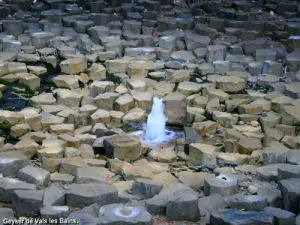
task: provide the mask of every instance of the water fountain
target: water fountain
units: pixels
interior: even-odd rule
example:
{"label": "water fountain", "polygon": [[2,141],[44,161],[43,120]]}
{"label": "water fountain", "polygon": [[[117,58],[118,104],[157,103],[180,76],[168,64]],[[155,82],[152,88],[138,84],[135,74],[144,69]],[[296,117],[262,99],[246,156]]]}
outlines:
{"label": "water fountain", "polygon": [[175,140],[182,135],[182,132],[178,132],[171,130],[167,129],[166,126],[167,118],[164,113],[164,106],[163,99],[158,97],[154,97],[153,102],[152,109],[149,115],[148,116],[147,123],[144,127],[143,130],[139,130],[131,133],[131,135],[134,135],[139,137],[142,143],[146,144],[150,147],[155,147],[158,145],[168,143],[174,140]]}

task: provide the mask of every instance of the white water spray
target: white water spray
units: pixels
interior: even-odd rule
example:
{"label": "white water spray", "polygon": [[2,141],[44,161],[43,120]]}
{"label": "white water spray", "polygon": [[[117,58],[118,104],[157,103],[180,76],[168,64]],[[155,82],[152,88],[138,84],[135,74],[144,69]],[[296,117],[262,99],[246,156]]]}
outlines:
{"label": "white water spray", "polygon": [[163,100],[164,99],[155,97],[153,100],[153,104],[151,113],[149,115],[147,120],[146,131],[146,139],[152,142],[160,142],[164,141],[165,137],[165,128],[167,119],[164,113],[164,109]]}

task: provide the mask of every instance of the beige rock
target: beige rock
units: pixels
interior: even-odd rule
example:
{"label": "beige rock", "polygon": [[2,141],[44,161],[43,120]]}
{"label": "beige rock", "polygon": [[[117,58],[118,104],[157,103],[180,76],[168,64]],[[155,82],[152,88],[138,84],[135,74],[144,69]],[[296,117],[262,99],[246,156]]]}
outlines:
{"label": "beige rock", "polygon": [[195,172],[187,171],[182,171],[177,174],[178,178],[178,180],[184,184],[188,185],[189,186],[194,189],[199,190],[201,190],[204,186],[204,180],[209,177],[214,177],[214,175],[213,174],[209,174],[205,172],[193,173]]}
{"label": "beige rock", "polygon": [[140,91],[141,92],[145,92],[147,89],[147,85],[145,81],[146,80],[138,79],[130,79],[126,81],[127,87],[131,89],[132,90]]}
{"label": "beige rock", "polygon": [[216,87],[219,89],[224,90],[222,91],[227,92],[234,93],[239,92],[245,89],[246,81],[243,79],[238,77],[232,76],[221,76],[216,82]]}
{"label": "beige rock", "polygon": [[78,148],[80,145],[81,144],[79,139],[75,137],[68,134],[62,134],[58,136],[58,138],[64,141],[65,141],[65,146],[67,147],[71,147]]}
{"label": "beige rock", "polygon": [[116,86],[115,92],[119,93],[120,94],[124,94],[128,92],[128,89],[122,84],[120,84],[117,88]]}
{"label": "beige rock", "polygon": [[72,58],[65,60],[60,63],[60,68],[62,73],[69,74],[78,74],[85,71],[87,68],[87,63],[84,58],[79,58],[79,57],[77,58]]}
{"label": "beige rock", "polygon": [[186,110],[186,97],[183,95],[179,93],[172,93],[170,94],[169,94],[164,98],[165,102],[165,113],[167,117],[167,123],[174,125],[183,125],[185,121],[187,113]]}
{"label": "beige rock", "polygon": [[14,138],[18,138],[26,134],[26,133],[30,132],[31,128],[30,127],[27,123],[22,123],[24,124],[19,124],[12,126],[10,132],[10,136]]}
{"label": "beige rock", "polygon": [[78,107],[80,106],[83,95],[77,91],[73,90],[63,89],[56,89],[57,97],[57,101],[58,103],[63,104],[70,107]]}
{"label": "beige rock", "polygon": [[84,114],[92,115],[93,113],[97,111],[98,108],[96,106],[92,105],[85,105],[81,107],[80,106],[79,112],[83,113]]}
{"label": "beige rock", "polygon": [[238,151],[238,141],[235,139],[225,139],[224,142],[224,148],[226,153],[237,153]]}
{"label": "beige rock", "polygon": [[282,132],[274,128],[269,128],[265,129],[265,132],[263,142],[264,146],[270,146],[272,142],[276,142],[281,141],[281,140],[283,137],[284,136]]}
{"label": "beige rock", "polygon": [[105,66],[107,69],[108,73],[112,73],[111,74],[115,73],[119,73],[126,72],[130,62],[129,60],[121,59],[117,59],[113,60],[106,60],[105,62]]}
{"label": "beige rock", "polygon": [[17,124],[20,123],[24,122],[24,118],[23,114],[16,112],[14,112],[6,110],[0,110],[0,126],[2,129],[6,129],[11,127],[12,126]]}
{"label": "beige rock", "polygon": [[154,85],[154,90],[156,90],[164,94],[164,95],[172,93],[175,86],[175,84],[173,84],[165,82],[159,82],[155,84]]}
{"label": "beige rock", "polygon": [[178,82],[189,81],[190,77],[190,71],[186,70],[176,70],[171,76],[171,82],[175,82],[173,83]]}
{"label": "beige rock", "polygon": [[74,124],[59,124],[55,125],[50,125],[50,131],[58,135],[60,134],[67,133],[73,133],[75,128],[74,129]]}
{"label": "beige rock", "polygon": [[192,127],[200,136],[205,137],[208,133],[208,135],[212,135],[216,133],[217,125],[217,123],[212,121],[205,121],[203,122],[198,122],[194,123]]}
{"label": "beige rock", "polygon": [[226,128],[232,128],[232,126],[237,124],[238,120],[239,119],[237,115],[232,114],[224,112],[216,111],[214,111],[213,114],[213,119],[217,122],[222,126]]}
{"label": "beige rock", "polygon": [[239,140],[239,152],[242,154],[247,154],[252,152],[256,150],[261,150],[263,147],[261,141],[258,139],[256,138],[244,137]]}
{"label": "beige rock", "polygon": [[30,73],[34,74],[38,76],[41,76],[47,73],[47,68],[46,68],[42,66],[27,66],[27,68],[29,72]]}
{"label": "beige rock", "polygon": [[95,80],[105,80],[106,78],[106,72],[107,72],[105,67],[102,65],[98,63],[93,63],[91,67],[89,68],[88,68],[87,72],[90,78],[90,79]]}
{"label": "beige rock", "polygon": [[28,157],[29,159],[35,156],[37,152],[38,149],[40,148],[38,144],[35,142],[31,140],[23,140],[25,141],[20,141],[14,145],[14,148],[17,150],[22,151],[24,155]]}
{"label": "beige rock", "polygon": [[109,124],[110,122],[110,112],[107,111],[102,109],[98,109],[96,112],[91,115],[91,119],[92,119],[94,124],[97,123]]}
{"label": "beige rock", "polygon": [[95,97],[99,95],[100,94],[108,92],[114,92],[115,86],[115,84],[113,82],[109,81],[93,81],[89,88],[89,95],[93,97]]}
{"label": "beige rock", "polygon": [[146,111],[140,108],[134,108],[132,109],[125,115],[124,116],[122,119],[124,124],[137,123],[143,123],[145,121],[146,117]]}
{"label": "beige rock", "polygon": [[63,88],[74,89],[79,88],[79,81],[80,77],[76,75],[60,75],[58,76],[53,78],[52,80],[55,86],[59,88]]}
{"label": "beige rock", "polygon": [[263,109],[262,105],[256,104],[247,104],[243,105],[240,105],[238,106],[238,110],[240,114],[255,114],[253,115],[261,114],[263,113]]}
{"label": "beige rock", "polygon": [[186,96],[193,95],[191,94],[199,93],[202,88],[200,84],[194,82],[184,81],[185,82],[180,82],[178,86],[178,92]]}
{"label": "beige rock", "polygon": [[125,114],[123,112],[119,111],[110,111],[110,125],[114,127],[118,127],[122,125],[122,119]]}
{"label": "beige rock", "polygon": [[24,85],[31,91],[35,91],[39,89],[40,87],[40,78],[33,74],[27,73],[17,73],[16,76],[18,79],[19,84],[23,84]]}
{"label": "beige rock", "polygon": [[69,174],[75,176],[76,176],[77,170],[77,168],[83,167],[87,167],[87,165],[85,161],[82,158],[78,157],[74,157],[70,158],[63,158],[61,162],[60,173],[64,173]]}
{"label": "beige rock", "polygon": [[43,157],[42,164],[42,168],[47,170],[52,173],[57,172],[59,170],[61,162],[61,159],[53,158],[49,158],[45,157],[44,159]]}
{"label": "beige rock", "polygon": [[107,93],[100,94],[94,98],[94,102],[96,106],[102,109],[107,110],[113,110],[114,106],[114,103],[116,100],[120,95],[120,94],[112,92],[105,92]]}
{"label": "beige rock", "polygon": [[150,112],[152,107],[152,105],[153,93],[149,92],[145,92],[133,91],[131,93],[133,98],[137,104],[139,108],[141,108],[147,112]]}
{"label": "beige rock", "polygon": [[154,149],[149,152],[148,156],[155,160],[157,160],[159,162],[167,162],[169,163],[175,161],[177,156],[175,152],[173,147],[165,148],[159,147]]}
{"label": "beige rock", "polygon": [[127,69],[127,73],[131,79],[132,78],[137,79],[146,77],[147,75],[147,71],[143,66],[142,64],[137,62],[138,61],[131,61],[128,66]]}
{"label": "beige rock", "polygon": [[218,153],[217,156],[217,161],[219,166],[230,165],[238,165],[247,164],[248,162],[248,156],[246,155],[241,154],[237,153]]}
{"label": "beige rock", "polygon": [[104,144],[105,153],[109,156],[113,158],[117,158],[120,160],[126,161],[130,162],[138,159],[141,155],[141,144],[138,138],[136,137],[129,136],[115,135],[117,136],[112,136],[108,138],[104,139],[103,146]]}
{"label": "beige rock", "polygon": [[[8,63],[3,61],[0,61],[0,77],[9,73]],[[26,65],[25,66],[26,68]]]}
{"label": "beige rock", "polygon": [[229,100],[229,95],[223,91],[219,89],[216,89],[212,87],[205,87],[202,91],[203,96],[207,96],[209,99],[213,99],[215,98],[219,99],[220,102],[226,102],[224,101]]}
{"label": "beige rock", "polygon": [[193,104],[192,104],[194,107],[205,108],[208,102],[208,97],[204,96],[197,95],[197,97],[196,95],[193,101]]}
{"label": "beige rock", "polygon": [[60,146],[56,146],[58,147],[49,147],[40,149],[37,151],[37,155],[41,161],[42,160],[45,158],[52,158],[56,159],[56,158],[58,159],[63,158],[64,154],[64,148]]}
{"label": "beige rock", "polygon": [[41,106],[42,105],[54,105],[56,103],[56,99],[54,98],[52,93],[42,93],[36,96],[33,96],[30,100],[33,102],[34,106],[38,107],[39,109]]}
{"label": "beige rock", "polygon": [[116,99],[115,104],[115,110],[124,112],[125,113],[126,113],[133,108],[134,108],[134,100],[131,95],[127,94],[125,94],[120,96]]}
{"label": "beige rock", "polygon": [[205,164],[212,165],[216,165],[216,150],[214,146],[200,143],[193,143],[189,145],[189,155],[190,161],[192,165]]}
{"label": "beige rock", "polygon": [[287,105],[282,107],[282,122],[283,124],[292,125],[299,125],[300,123],[300,108],[295,106],[294,106]]}
{"label": "beige rock", "polygon": [[153,176],[152,180],[159,183],[164,184],[162,185],[166,186],[175,182],[177,182],[177,178],[175,177],[171,174],[167,172],[164,172],[157,174]]}
{"label": "beige rock", "polygon": [[206,109],[209,114],[211,114],[215,111],[219,111],[221,110],[221,106],[219,102],[219,99],[218,98],[214,98],[210,100],[209,100],[206,106]]}

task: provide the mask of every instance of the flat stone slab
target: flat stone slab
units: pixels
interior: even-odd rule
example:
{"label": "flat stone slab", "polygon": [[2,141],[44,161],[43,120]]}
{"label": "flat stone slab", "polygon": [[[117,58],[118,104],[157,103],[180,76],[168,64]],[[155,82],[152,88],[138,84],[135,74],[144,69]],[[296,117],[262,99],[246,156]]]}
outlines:
{"label": "flat stone slab", "polygon": [[117,224],[128,225],[134,224],[145,225],[152,225],[152,218],[151,214],[147,212],[144,208],[140,207],[137,207],[125,206],[121,204],[109,204],[111,205],[106,205],[101,207],[99,210],[99,221],[100,221],[99,225],[113,225]]}
{"label": "flat stone slab", "polygon": [[264,212],[246,211],[242,211],[234,209],[225,209],[227,210],[222,210],[213,212],[211,215],[210,220],[210,224],[213,225],[273,225],[273,216],[270,215]]}
{"label": "flat stone slab", "polygon": [[113,186],[106,184],[101,184],[91,183],[89,184],[71,184],[68,189],[66,195],[66,202],[68,206],[73,207],[82,207],[90,205],[94,203],[98,203],[100,205],[104,205],[117,202],[118,193],[117,189]]}

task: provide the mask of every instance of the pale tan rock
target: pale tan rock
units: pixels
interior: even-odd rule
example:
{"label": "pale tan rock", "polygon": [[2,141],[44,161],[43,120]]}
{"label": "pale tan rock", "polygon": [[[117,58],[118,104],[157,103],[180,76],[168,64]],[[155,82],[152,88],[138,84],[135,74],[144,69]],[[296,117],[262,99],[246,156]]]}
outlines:
{"label": "pale tan rock", "polygon": [[193,143],[189,145],[189,156],[191,164],[195,165],[202,164],[216,165],[216,150],[214,146],[200,143]]}
{"label": "pale tan rock", "polygon": [[84,58],[79,58],[79,57],[77,58],[72,58],[65,60],[60,63],[60,68],[62,73],[69,74],[78,74],[85,71],[87,68],[87,63]]}
{"label": "pale tan rock", "polygon": [[70,134],[74,132],[75,126],[74,128],[74,124],[58,124],[54,125],[50,125],[50,131],[58,135],[61,134],[66,133],[70,133]]}
{"label": "pale tan rock", "polygon": [[30,132],[31,128],[30,127],[27,123],[22,123],[24,124],[18,124],[11,127],[10,136],[14,138],[18,138],[24,135],[29,132]]}
{"label": "pale tan rock", "polygon": [[115,104],[115,110],[124,112],[125,113],[126,113],[133,108],[134,108],[134,100],[131,95],[127,94],[125,94],[120,96],[116,99]]}
{"label": "pale tan rock", "polygon": [[52,81],[56,87],[60,88],[64,88],[73,89],[79,88],[79,81],[80,77],[76,75],[59,75],[59,76],[52,78]]}
{"label": "pale tan rock", "polygon": [[164,148],[159,147],[154,149],[149,152],[148,156],[155,160],[157,160],[159,162],[171,162],[176,161],[177,156],[175,150],[174,152],[174,147]]}
{"label": "pale tan rock", "polygon": [[96,123],[100,123],[109,124],[110,122],[110,112],[106,111],[107,110],[98,109],[96,112],[91,115],[91,119],[92,119],[94,124]]}
{"label": "pale tan rock", "polygon": [[122,120],[124,124],[137,123],[143,123],[146,119],[146,111],[140,108],[132,108],[127,114],[123,116]]}

